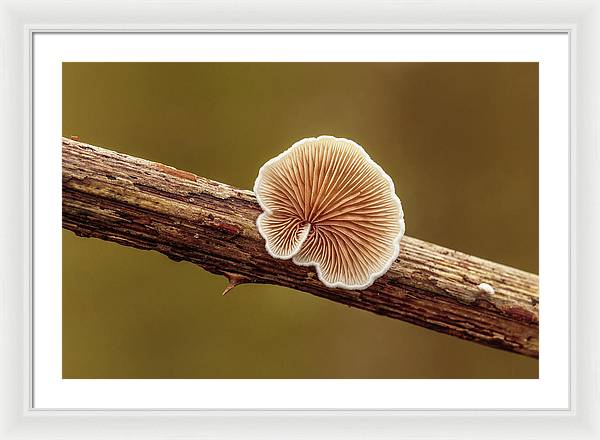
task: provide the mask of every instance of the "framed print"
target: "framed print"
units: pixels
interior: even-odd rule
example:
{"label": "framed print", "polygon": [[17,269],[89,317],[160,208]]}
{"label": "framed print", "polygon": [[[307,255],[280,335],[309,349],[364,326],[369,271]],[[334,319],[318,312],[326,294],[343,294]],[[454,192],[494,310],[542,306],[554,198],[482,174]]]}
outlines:
{"label": "framed print", "polygon": [[334,4],[202,4],[155,3],[142,14],[130,15],[137,1],[113,9],[96,2],[69,9],[49,0],[32,9],[18,3],[2,3],[5,102],[3,116],[5,233],[2,332],[2,433],[5,438],[166,437],[172,435],[217,438],[257,437],[496,438],[597,438],[598,381],[593,270],[597,261],[598,185],[594,144],[598,115],[598,7],[592,2],[512,5],[448,3],[446,14],[432,3],[355,4],[332,24],[319,17],[335,12]]}

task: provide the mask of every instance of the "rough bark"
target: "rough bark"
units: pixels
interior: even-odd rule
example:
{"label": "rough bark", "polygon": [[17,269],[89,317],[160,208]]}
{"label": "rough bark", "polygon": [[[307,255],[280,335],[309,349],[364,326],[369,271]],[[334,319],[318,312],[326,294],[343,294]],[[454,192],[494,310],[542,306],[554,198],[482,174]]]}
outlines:
{"label": "rough bark", "polygon": [[[164,165],[63,138],[63,227],[83,237],[94,237],[141,249],[159,251],[175,261],[190,261],[215,274],[225,275],[230,281],[228,288],[243,283],[269,283],[288,287],[347,305],[408,322],[440,332],[501,349],[534,357],[538,357],[538,276],[410,237],[402,238],[400,256],[387,273],[366,290],[356,291],[326,288],[317,278],[313,268],[296,266],[290,261],[276,260],[269,256],[254,223],[261,210],[251,191],[242,190]],[[493,290],[480,286],[481,282],[489,284]]]}

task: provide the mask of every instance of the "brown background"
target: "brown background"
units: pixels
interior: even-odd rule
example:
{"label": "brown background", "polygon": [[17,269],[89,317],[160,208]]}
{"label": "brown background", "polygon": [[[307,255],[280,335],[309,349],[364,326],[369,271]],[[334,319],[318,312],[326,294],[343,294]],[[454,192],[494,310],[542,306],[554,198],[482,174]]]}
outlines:
{"label": "brown background", "polygon": [[[300,138],[325,134],[351,138],[363,146],[394,180],[406,214],[407,235],[537,273],[538,263],[538,66],[534,63],[125,63],[67,63],[63,65],[63,135],[78,135],[81,140],[171,165],[243,188],[251,189],[259,167]],[[538,361],[493,349],[313,297],[308,294],[273,286],[243,285],[226,297],[220,297],[226,281],[186,262],[176,263],[157,253],[140,251],[93,239],[84,239],[63,231],[63,378],[537,378]]]}

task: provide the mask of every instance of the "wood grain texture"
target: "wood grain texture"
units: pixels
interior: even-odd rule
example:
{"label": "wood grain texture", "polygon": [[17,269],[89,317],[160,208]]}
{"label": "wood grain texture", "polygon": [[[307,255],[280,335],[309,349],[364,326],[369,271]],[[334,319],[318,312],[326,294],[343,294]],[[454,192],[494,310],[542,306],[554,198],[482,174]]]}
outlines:
{"label": "wood grain texture", "polygon": [[[252,192],[239,189],[161,164],[63,138],[63,227],[83,237],[94,237],[141,249],[158,251],[177,261],[190,261],[215,274],[228,276],[230,287],[242,283],[266,283],[288,287],[347,305],[497,348],[538,358],[538,331],[539,315],[538,276],[406,236],[402,239],[400,255],[389,271],[366,290],[356,291],[327,288],[318,280],[313,269],[294,265],[290,260],[274,260],[267,252],[254,222],[261,211]],[[479,287],[482,282],[493,286],[493,293]]]}

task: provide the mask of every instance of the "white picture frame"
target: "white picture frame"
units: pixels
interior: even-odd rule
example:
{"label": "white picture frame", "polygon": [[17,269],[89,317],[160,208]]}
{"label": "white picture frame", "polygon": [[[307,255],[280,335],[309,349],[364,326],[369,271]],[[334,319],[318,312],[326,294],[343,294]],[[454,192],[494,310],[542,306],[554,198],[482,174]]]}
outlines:
{"label": "white picture frame", "polygon": [[[600,235],[593,229],[600,219],[600,182],[595,172],[600,163],[597,151],[600,114],[600,4],[592,0],[543,2],[528,0],[513,3],[489,1],[473,3],[453,0],[412,2],[358,1],[342,4],[330,1],[312,2],[278,2],[271,0],[259,2],[185,3],[126,1],[115,4],[93,1],[82,4],[49,0],[39,3],[0,1],[0,94],[3,98],[0,123],[3,155],[0,190],[2,194],[2,281],[0,293],[0,438],[166,438],[170,437],[227,438],[545,438],[600,439],[600,423],[595,416],[600,413],[600,353],[598,349],[599,324],[594,314],[600,309],[593,278],[597,264]],[[32,35],[43,31],[60,32],[85,31],[166,32],[196,31],[229,32],[338,32],[345,31],[366,32],[564,32],[570,36],[571,71],[571,212],[571,297],[571,402],[569,410],[523,411],[308,411],[214,411],[34,410],[30,407],[31,383],[31,329],[29,292],[31,288],[31,217],[30,94]]]}

